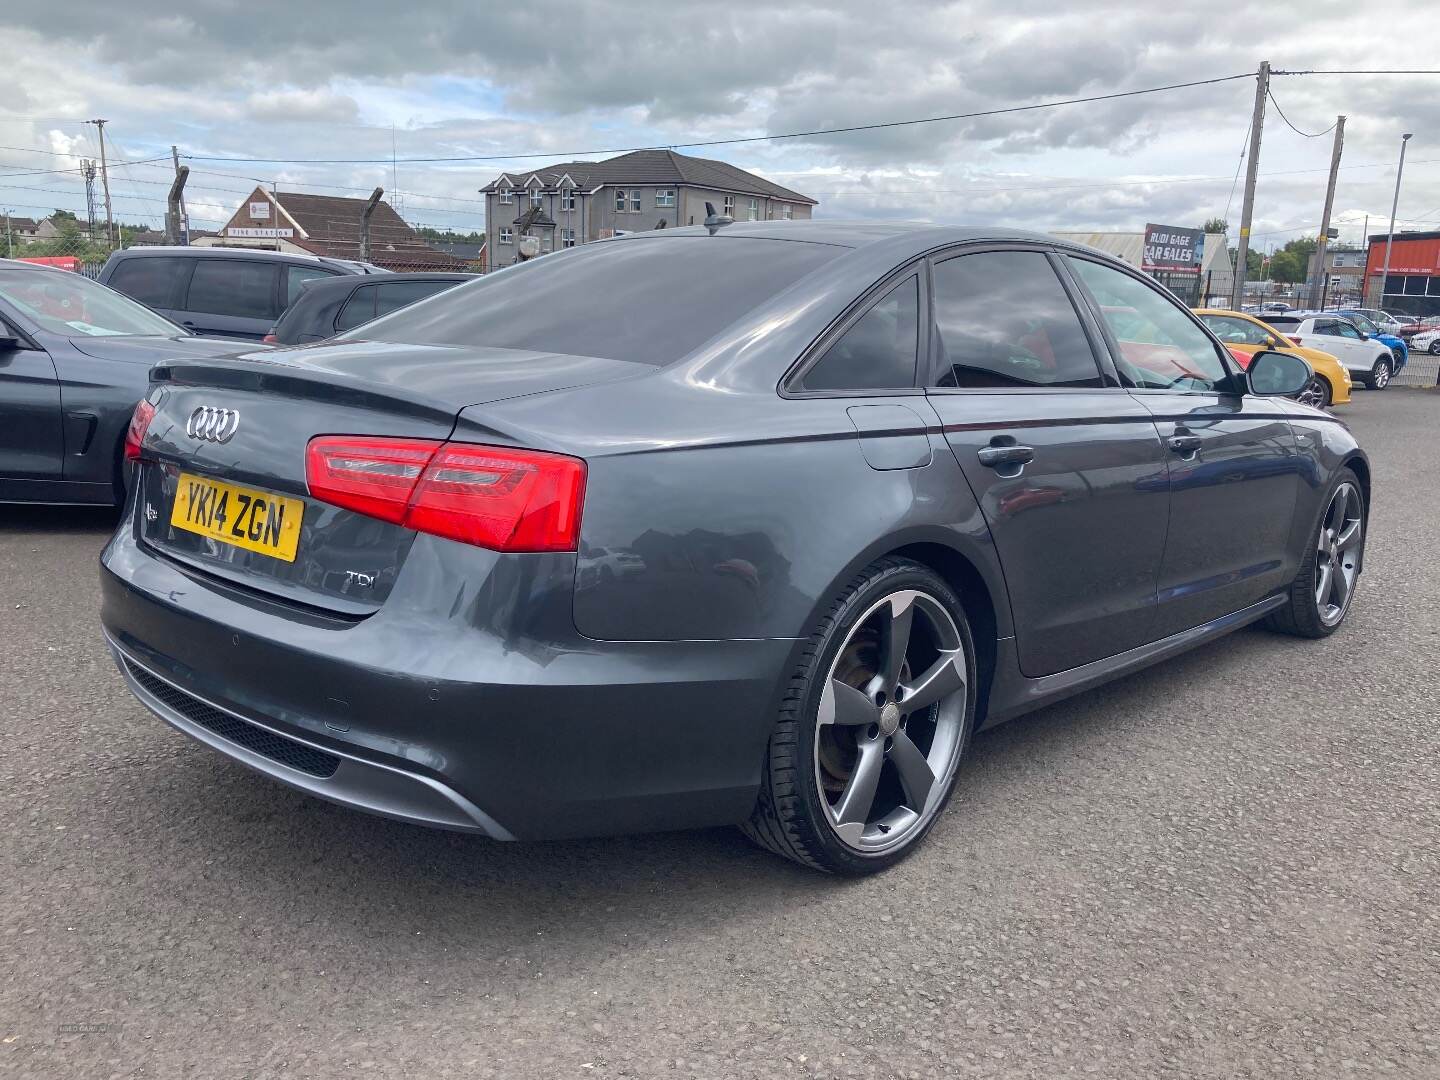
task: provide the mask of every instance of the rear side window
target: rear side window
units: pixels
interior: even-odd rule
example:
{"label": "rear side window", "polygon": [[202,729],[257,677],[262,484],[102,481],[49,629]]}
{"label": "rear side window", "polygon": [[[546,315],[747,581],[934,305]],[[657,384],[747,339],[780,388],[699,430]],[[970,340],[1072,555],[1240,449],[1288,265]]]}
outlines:
{"label": "rear side window", "polygon": [[178,308],[185,278],[189,270],[191,260],[166,257],[137,257],[121,260],[117,265],[107,284],[111,287],[153,308],[171,309]]}
{"label": "rear side window", "polygon": [[459,283],[443,281],[419,281],[415,282],[397,281],[376,285],[375,313],[377,317],[388,314],[430,296],[453,287]]}
{"label": "rear side window", "polygon": [[335,321],[335,330],[340,331],[348,330],[375,319],[376,293],[379,286],[375,285],[366,285],[356,289],[345,303]]}
{"label": "rear side window", "polygon": [[934,306],[941,356],[937,386],[944,388],[1081,388],[1102,386],[1095,358],[1079,317],[1052,265],[1044,254],[1031,251],[1008,251],[959,256],[937,264],[934,276]]}
{"label": "rear side window", "polygon": [[279,265],[265,261],[216,258],[197,259],[184,310],[237,317],[277,318],[276,290]]}
{"label": "rear side window", "polygon": [[365,330],[366,339],[421,344],[496,347],[589,356],[661,365],[681,358],[811,272],[847,252],[847,248],[824,244],[727,236],[651,236],[583,245],[500,270],[422,305],[402,309]]}
{"label": "rear side window", "polygon": [[811,391],[913,388],[918,344],[919,312],[918,277],[910,276],[874,305],[838,339],[803,377],[800,388]]}

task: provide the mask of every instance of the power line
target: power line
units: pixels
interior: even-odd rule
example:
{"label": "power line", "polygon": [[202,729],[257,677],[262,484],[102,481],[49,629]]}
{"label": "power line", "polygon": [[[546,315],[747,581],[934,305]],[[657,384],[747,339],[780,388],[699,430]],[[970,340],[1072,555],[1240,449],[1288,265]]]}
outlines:
{"label": "power line", "polygon": [[[635,147],[484,155],[398,159],[400,163],[413,164],[483,161],[500,161],[539,158],[576,158],[606,154],[618,154],[642,151],[730,145],[860,132],[987,117],[1126,98],[1253,78],[1253,73],[1247,72],[1227,76],[1091,96],[914,119],[819,129],[773,135],[754,136]],[[314,159],[185,155],[187,160],[298,164],[392,164],[392,158],[352,159]]]}
{"label": "power line", "polygon": [[1283,122],[1295,133],[1307,138],[1318,138],[1328,134],[1333,131],[1336,125],[1334,124],[1320,132],[1314,134],[1302,131],[1289,121],[1272,92],[1267,89],[1267,95]]}

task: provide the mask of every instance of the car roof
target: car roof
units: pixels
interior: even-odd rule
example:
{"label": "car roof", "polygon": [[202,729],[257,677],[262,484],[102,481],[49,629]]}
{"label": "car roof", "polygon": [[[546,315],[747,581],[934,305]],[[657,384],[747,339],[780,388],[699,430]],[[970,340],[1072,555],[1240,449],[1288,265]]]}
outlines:
{"label": "car roof", "polygon": [[[1094,250],[1041,233],[1000,226],[951,226],[909,221],[793,220],[774,220],[761,222],[737,222],[717,227],[714,234],[718,237],[768,239],[820,243],[852,248],[862,248],[890,241],[913,247],[917,252],[943,245],[985,240],[1042,242],[1080,250]],[[679,236],[707,236],[711,230],[705,226],[687,226],[675,228],[632,233],[602,242],[610,243]]]}
{"label": "car roof", "polygon": [[367,265],[356,260],[290,252],[285,252],[247,247],[177,246],[156,245],[125,249],[112,253],[111,259],[165,256],[180,256],[194,258],[230,258],[274,260],[309,265],[336,265],[350,267],[360,267]]}
{"label": "car roof", "polygon": [[348,275],[313,278],[301,283],[300,296],[316,295],[327,296],[332,293],[338,294],[369,285],[392,284],[398,282],[452,282],[457,284],[478,278],[479,274],[434,272],[436,273],[396,273],[381,275]]}
{"label": "car roof", "polygon": [[0,258],[0,268],[7,269],[21,269],[35,271],[50,271],[62,273],[74,273],[61,267],[28,262],[17,259]]}

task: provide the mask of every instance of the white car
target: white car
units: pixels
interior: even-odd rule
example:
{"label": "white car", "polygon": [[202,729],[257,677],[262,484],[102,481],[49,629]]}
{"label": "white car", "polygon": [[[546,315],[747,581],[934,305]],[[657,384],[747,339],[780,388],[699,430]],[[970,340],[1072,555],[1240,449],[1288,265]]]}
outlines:
{"label": "white car", "polygon": [[1408,345],[1412,353],[1420,352],[1440,356],[1440,327],[1428,327],[1411,336]]}
{"label": "white car", "polygon": [[1283,333],[1294,343],[1327,352],[1337,357],[1350,374],[1353,382],[1359,382],[1373,390],[1383,390],[1388,386],[1394,371],[1394,359],[1388,347],[1380,341],[1366,336],[1347,319],[1328,313],[1286,313],[1264,317],[1265,321]]}

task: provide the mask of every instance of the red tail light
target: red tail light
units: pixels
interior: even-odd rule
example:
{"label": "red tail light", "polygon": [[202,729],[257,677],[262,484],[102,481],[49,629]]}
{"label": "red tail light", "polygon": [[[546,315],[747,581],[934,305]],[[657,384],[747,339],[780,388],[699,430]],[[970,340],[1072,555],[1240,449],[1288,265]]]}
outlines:
{"label": "red tail light", "polygon": [[349,436],[324,436],[313,439],[307,449],[307,483],[314,498],[407,527],[495,550],[511,552],[576,551],[586,469],[579,459],[536,451],[422,440]]}
{"label": "red tail light", "polygon": [[1295,345],[1302,345],[1302,340],[1300,336],[1294,335],[1287,335],[1288,339]]}
{"label": "red tail light", "polygon": [[141,445],[146,432],[156,412],[155,406],[146,400],[141,400],[135,408],[127,430],[124,442],[124,458],[128,461],[138,460],[141,455]]}

